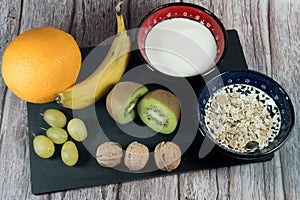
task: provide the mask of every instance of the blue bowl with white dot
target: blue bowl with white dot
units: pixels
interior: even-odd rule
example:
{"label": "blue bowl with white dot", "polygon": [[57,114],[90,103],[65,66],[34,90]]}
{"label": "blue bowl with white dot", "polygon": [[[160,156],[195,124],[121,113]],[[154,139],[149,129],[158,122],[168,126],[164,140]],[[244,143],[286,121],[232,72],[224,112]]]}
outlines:
{"label": "blue bowl with white dot", "polygon": [[262,157],[272,153],[279,149],[288,138],[295,121],[295,116],[293,106],[289,97],[282,87],[275,81],[271,78],[259,72],[248,70],[242,71],[234,71],[226,72],[215,77],[206,84],[199,96],[200,130],[204,136],[212,140],[216,148],[224,153],[236,158],[247,159]]}

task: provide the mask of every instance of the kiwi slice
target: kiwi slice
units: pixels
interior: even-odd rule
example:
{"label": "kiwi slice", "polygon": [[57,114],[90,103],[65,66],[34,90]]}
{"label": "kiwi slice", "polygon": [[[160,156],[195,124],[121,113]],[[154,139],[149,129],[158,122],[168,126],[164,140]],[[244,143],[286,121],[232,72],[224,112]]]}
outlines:
{"label": "kiwi slice", "polygon": [[168,134],[172,133],[176,129],[180,115],[180,103],[177,97],[171,93],[162,89],[158,89],[150,92],[143,97],[138,104],[137,109],[138,114],[142,121],[149,127],[157,132]]}
{"label": "kiwi slice", "polygon": [[147,87],[134,82],[128,81],[124,81],[126,82],[120,82],[114,86],[115,87],[111,90],[106,99],[106,107],[109,114],[114,120],[121,124],[125,124],[131,122],[136,116],[136,107],[137,103],[141,97],[145,95],[148,91]]}

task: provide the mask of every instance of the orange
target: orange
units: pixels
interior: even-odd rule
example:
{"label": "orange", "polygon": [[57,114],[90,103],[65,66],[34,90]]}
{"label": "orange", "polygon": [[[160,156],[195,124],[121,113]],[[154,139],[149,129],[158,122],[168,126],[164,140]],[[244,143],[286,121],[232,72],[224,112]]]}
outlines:
{"label": "orange", "polygon": [[8,88],[20,98],[26,101],[34,103],[46,103],[55,100],[56,94],[61,93],[74,84],[80,69],[81,63],[81,54],[78,45],[71,35],[60,30],[50,27],[42,27],[29,30],[19,35],[9,44],[4,53],[2,61],[2,76]]}

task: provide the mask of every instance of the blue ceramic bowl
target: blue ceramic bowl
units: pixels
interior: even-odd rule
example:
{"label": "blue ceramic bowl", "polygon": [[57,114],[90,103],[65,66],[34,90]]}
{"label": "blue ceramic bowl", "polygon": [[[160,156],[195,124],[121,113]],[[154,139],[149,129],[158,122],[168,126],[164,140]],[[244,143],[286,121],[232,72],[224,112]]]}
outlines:
{"label": "blue ceramic bowl", "polygon": [[[238,158],[247,159],[256,158],[270,154],[279,149],[287,139],[292,128],[295,120],[294,111],[292,103],[289,97],[282,87],[279,84],[269,77],[263,74],[253,71],[247,70],[245,71],[238,71],[226,72],[213,78],[213,79],[209,81],[201,92],[199,98],[200,129],[203,135],[209,137],[216,145],[215,147],[219,150],[234,157]],[[206,109],[205,108],[208,101],[213,94],[218,90],[226,86],[234,84],[238,85],[242,84],[245,85],[249,85],[259,89],[273,99],[276,105],[279,110],[281,117],[280,128],[278,133],[273,142],[269,142],[268,146],[262,149],[251,152],[241,152],[231,149],[226,148],[213,138],[205,122]]]}

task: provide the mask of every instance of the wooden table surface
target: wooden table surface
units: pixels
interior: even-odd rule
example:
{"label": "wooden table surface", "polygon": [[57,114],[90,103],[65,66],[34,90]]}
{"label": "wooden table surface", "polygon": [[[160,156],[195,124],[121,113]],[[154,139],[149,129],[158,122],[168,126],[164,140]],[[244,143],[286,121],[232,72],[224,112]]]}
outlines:
{"label": "wooden table surface", "polygon": [[[170,199],[295,199],[300,199],[300,123],[298,114],[300,94],[300,25],[300,0],[182,0],[204,6],[211,10],[221,19],[226,29],[234,29],[238,30],[241,41],[249,68],[267,74],[279,82],[286,90],[294,103],[296,114],[296,122],[290,139],[275,155],[274,159],[269,162],[232,167],[200,171],[144,180],[55,193],[39,196],[33,195],[30,190],[29,153],[26,103],[15,96],[5,85],[2,78],[0,84],[0,194],[0,200],[41,199]],[[115,23],[114,8],[117,0],[0,0],[0,59],[9,42],[17,35],[33,27],[48,25],[58,28],[70,33],[74,36],[80,47],[84,47],[96,45],[115,33]],[[136,28],[142,17],[152,9],[162,4],[172,2],[172,0],[125,0],[123,7],[127,28]]]}

